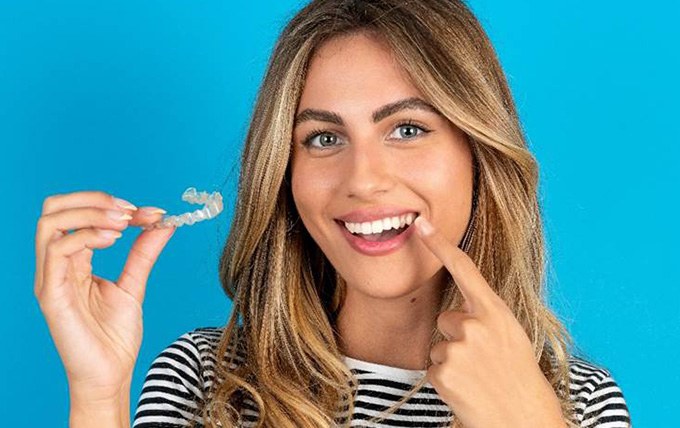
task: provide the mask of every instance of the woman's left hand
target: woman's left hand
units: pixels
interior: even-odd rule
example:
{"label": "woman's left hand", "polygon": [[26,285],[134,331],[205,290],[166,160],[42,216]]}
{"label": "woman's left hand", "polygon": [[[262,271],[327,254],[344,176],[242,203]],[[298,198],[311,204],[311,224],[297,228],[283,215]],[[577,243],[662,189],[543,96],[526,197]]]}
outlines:
{"label": "woman's left hand", "polygon": [[524,330],[504,301],[494,292],[468,255],[448,240],[421,217],[415,220],[418,234],[426,245],[443,263],[452,276],[464,298],[463,312],[448,310],[441,313],[437,319],[437,327],[447,339],[432,347],[430,357],[433,363],[427,370],[427,379],[466,428],[525,427],[565,427],[559,400],[540,368],[535,358],[531,342]]}

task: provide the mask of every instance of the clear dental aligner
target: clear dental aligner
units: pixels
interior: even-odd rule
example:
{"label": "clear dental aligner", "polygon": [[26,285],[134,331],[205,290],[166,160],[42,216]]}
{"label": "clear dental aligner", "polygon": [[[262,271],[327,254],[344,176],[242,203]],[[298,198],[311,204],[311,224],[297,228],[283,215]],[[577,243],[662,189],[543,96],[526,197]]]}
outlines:
{"label": "clear dental aligner", "polygon": [[180,215],[173,215],[165,216],[159,221],[150,225],[145,226],[144,229],[164,228],[171,227],[180,227],[186,224],[191,225],[198,222],[216,217],[223,209],[222,195],[216,191],[209,194],[206,192],[197,192],[196,188],[190,186],[182,195],[182,200],[192,204],[205,204],[203,208],[192,212],[188,212]]}

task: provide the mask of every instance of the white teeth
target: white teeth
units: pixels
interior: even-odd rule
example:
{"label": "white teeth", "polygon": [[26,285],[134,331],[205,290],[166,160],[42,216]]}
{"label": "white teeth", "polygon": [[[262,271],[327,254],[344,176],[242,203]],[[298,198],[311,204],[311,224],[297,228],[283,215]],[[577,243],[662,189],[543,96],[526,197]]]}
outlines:
{"label": "white teeth", "polygon": [[345,226],[351,233],[372,234],[380,233],[385,230],[402,228],[406,225],[410,225],[418,214],[414,213],[409,213],[400,216],[388,217],[370,222],[357,223],[343,222]]}

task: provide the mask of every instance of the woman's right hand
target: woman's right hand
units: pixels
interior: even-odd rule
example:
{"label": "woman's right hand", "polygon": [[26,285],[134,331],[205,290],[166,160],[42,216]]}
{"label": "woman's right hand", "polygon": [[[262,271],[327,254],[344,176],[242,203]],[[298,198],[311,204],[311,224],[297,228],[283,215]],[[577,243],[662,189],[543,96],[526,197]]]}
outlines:
{"label": "woman's right hand", "polygon": [[[158,221],[163,217],[161,212],[148,214],[152,207],[136,209],[131,203],[124,209],[125,202],[101,191],[84,191],[50,196],[45,199],[36,230],[36,263],[34,292],[66,371],[71,394],[94,402],[114,399],[130,381],[141,344],[143,331],[142,309],[147,279],[158,256],[176,228],[143,230],[133,244],[122,272],[115,283],[92,273],[93,249],[110,247],[118,237],[104,234],[120,232],[130,225],[140,226]],[[119,217],[127,213],[131,219],[115,220],[109,214]]]}

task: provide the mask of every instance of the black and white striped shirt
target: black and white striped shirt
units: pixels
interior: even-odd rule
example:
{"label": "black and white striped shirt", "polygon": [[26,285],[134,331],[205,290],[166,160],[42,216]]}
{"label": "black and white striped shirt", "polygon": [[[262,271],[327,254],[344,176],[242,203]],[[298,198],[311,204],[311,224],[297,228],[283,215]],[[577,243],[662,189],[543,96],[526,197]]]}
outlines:
{"label": "black and white striped shirt", "polygon": [[[187,426],[194,417],[202,427],[203,421],[200,416],[192,416],[199,401],[203,399],[213,381],[215,361],[214,350],[224,327],[203,327],[183,334],[156,357],[147,373],[137,405],[133,428],[171,428]],[[581,427],[614,428],[623,427],[632,428],[629,412],[621,390],[608,371],[576,357],[570,357],[570,391]],[[344,361],[358,379],[360,385],[350,426],[366,426],[366,420],[378,415],[400,399],[424,374],[425,370],[408,370],[345,357]],[[419,391],[392,414],[382,421],[379,426],[406,427],[447,427],[453,415],[450,408],[440,399],[432,385],[428,381]],[[241,412],[245,427],[255,426],[257,409],[253,401],[246,399],[246,404]],[[239,348],[236,361],[243,361],[244,356]],[[338,414],[336,421],[340,421],[349,415]]]}

